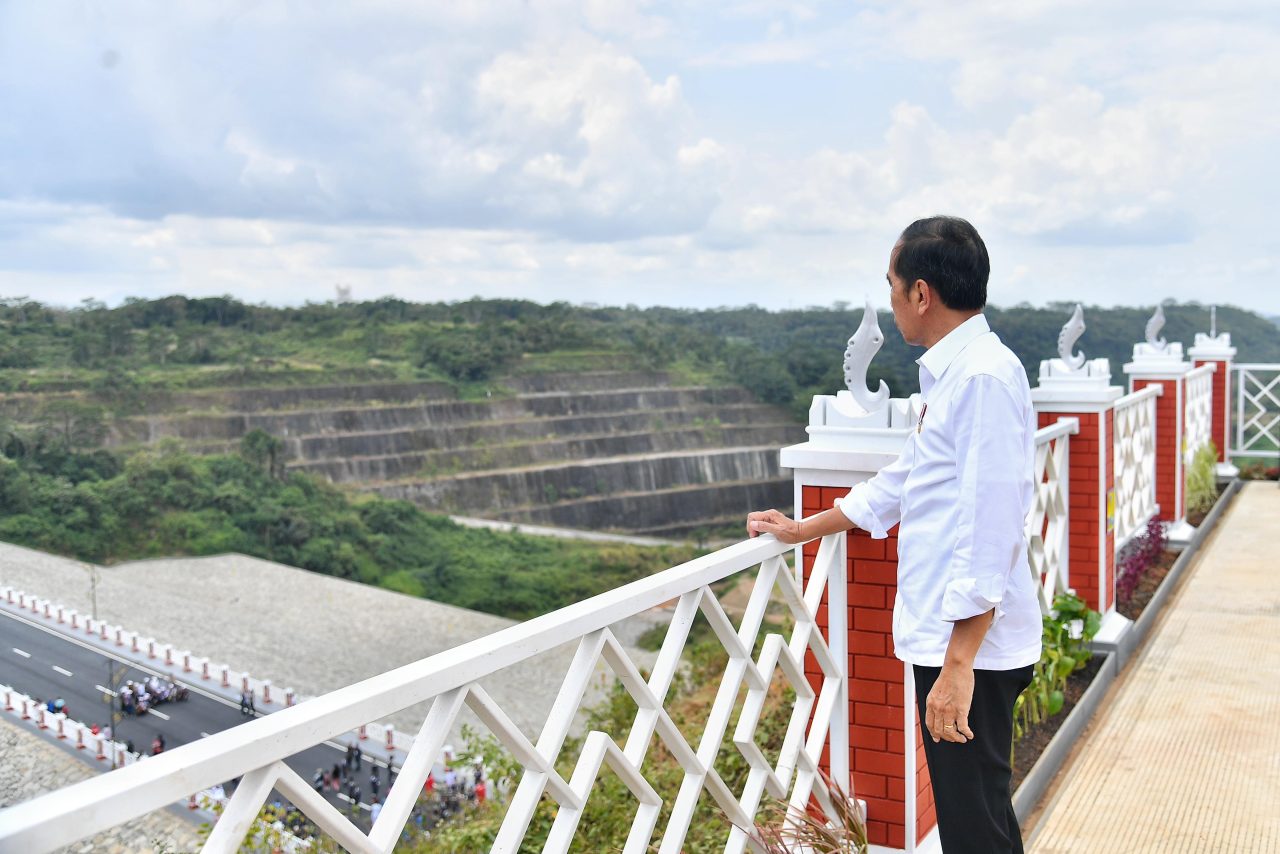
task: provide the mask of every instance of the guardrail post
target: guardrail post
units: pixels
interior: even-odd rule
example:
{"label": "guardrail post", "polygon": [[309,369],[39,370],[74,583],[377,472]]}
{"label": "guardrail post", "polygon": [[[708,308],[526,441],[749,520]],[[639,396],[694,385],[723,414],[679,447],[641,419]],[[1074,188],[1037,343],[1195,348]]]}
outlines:
{"label": "guardrail post", "polygon": [[1211,436],[1218,450],[1217,476],[1222,479],[1232,479],[1240,473],[1228,458],[1231,438],[1231,386],[1230,377],[1232,365],[1237,349],[1231,345],[1231,334],[1225,332],[1217,335],[1196,333],[1193,346],[1187,351],[1196,368],[1208,364],[1215,364],[1215,369],[1212,381],[1213,394]]}
{"label": "guardrail post", "polygon": [[293,688],[286,688],[286,701],[285,703],[286,707],[292,707],[295,703],[295,693]]}
{"label": "guardrail post", "polygon": [[270,694],[271,684],[270,680],[263,680],[261,684],[262,686],[262,701],[264,705],[271,703],[271,696]]}
{"label": "guardrail post", "polygon": [[394,737],[394,725],[387,723],[384,728],[385,738],[385,747],[389,754],[395,751]]}
{"label": "guardrail post", "polygon": [[1134,344],[1133,361],[1124,364],[1124,371],[1129,377],[1130,392],[1137,391],[1152,385],[1160,385],[1165,389],[1156,402],[1156,500],[1160,509],[1157,517],[1166,524],[1170,543],[1188,542],[1195,531],[1185,521],[1185,438],[1186,376],[1194,367],[1184,360],[1181,342],[1168,342],[1162,349],[1147,343]]}
{"label": "guardrail post", "polygon": [[223,665],[221,669],[222,670],[221,677],[221,683],[222,687],[229,687],[229,668],[227,665]]}
{"label": "guardrail post", "polygon": [[[843,644],[848,691],[841,711],[845,730],[842,739],[831,735],[821,763],[837,782],[865,802],[869,843],[892,850],[910,851],[933,835],[936,823],[929,780],[912,701],[908,666],[895,657],[892,635],[892,615],[897,583],[897,527],[885,539],[875,540],[866,531],[852,530],[847,534],[843,597],[832,596],[830,587],[819,606],[818,623],[834,652]],[[834,396],[817,396],[810,409],[810,441],[781,450],[781,467],[793,469],[796,519],[810,516],[830,508],[850,487],[865,480],[896,459],[919,416],[918,402],[891,398],[882,410],[860,419],[848,418]],[[804,545],[796,559],[802,582],[807,582],[819,550],[818,541]],[[821,686],[821,672],[811,656],[806,656],[806,675],[816,691]],[[832,614],[830,604],[842,597],[842,614]],[[832,631],[843,631],[844,644],[832,637]],[[841,757],[832,755],[832,746],[841,751]]]}
{"label": "guardrail post", "polygon": [[1049,426],[1062,417],[1076,417],[1079,422],[1079,432],[1071,437],[1069,460],[1069,500],[1070,516],[1068,538],[1069,585],[1092,608],[1106,614],[1115,610],[1115,484],[1114,453],[1115,432],[1113,405],[1124,393],[1122,387],[1111,385],[1110,363],[1105,357],[1086,362],[1074,372],[1060,359],[1041,361],[1038,386],[1030,391],[1039,427]]}

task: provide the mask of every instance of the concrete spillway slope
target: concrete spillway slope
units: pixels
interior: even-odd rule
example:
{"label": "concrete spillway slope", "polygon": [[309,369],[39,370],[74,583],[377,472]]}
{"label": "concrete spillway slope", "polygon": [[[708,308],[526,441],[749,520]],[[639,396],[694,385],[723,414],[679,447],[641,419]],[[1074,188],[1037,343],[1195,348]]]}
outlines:
{"label": "concrete spillway slope", "polygon": [[288,466],[352,488],[410,500],[431,511],[523,523],[661,536],[682,536],[735,523],[749,510],[765,506],[790,508],[792,482],[777,467],[777,450],[805,436],[787,412],[758,403],[744,388],[680,386],[658,371],[523,376],[506,382],[516,391],[478,400],[457,400],[448,388],[428,383],[381,384],[361,389],[339,388],[223,391],[174,396],[172,409],[115,421],[109,442],[118,446],[134,446],[176,437],[198,452],[230,452],[246,432],[260,428],[284,440]]}

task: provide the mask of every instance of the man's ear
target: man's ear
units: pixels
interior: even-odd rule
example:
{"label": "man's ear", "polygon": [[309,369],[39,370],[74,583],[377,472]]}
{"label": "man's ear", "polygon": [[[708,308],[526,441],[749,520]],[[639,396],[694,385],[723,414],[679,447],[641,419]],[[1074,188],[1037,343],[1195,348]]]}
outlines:
{"label": "man's ear", "polygon": [[923,315],[929,308],[932,304],[935,298],[930,287],[926,281],[922,279],[917,279],[915,283],[915,290],[918,295],[918,302],[916,308],[918,314]]}

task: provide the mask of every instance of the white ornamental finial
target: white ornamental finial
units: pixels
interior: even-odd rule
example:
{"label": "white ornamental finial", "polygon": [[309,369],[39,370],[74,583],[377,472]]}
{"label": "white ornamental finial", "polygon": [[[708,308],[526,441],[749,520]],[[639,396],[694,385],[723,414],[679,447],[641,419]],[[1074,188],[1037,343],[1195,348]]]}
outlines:
{"label": "white ornamental finial", "polygon": [[1216,306],[1211,306],[1211,323],[1210,338],[1217,338],[1216,327]]}
{"label": "white ornamental finial", "polygon": [[1085,355],[1082,351],[1072,354],[1072,349],[1084,332],[1086,328],[1083,317],[1082,305],[1077,304],[1071,317],[1061,330],[1058,337],[1058,349],[1059,357],[1071,371],[1078,371],[1085,363]]}
{"label": "white ornamental finial", "polygon": [[1146,339],[1146,343],[1157,351],[1162,351],[1166,349],[1167,345],[1167,341],[1163,338],[1156,339],[1165,324],[1165,319],[1162,306],[1157,306],[1156,311],[1147,323],[1145,333]]}
{"label": "white ornamental finial", "polygon": [[883,407],[890,397],[890,391],[886,383],[881,380],[877,391],[873,393],[868,390],[866,379],[868,367],[883,343],[884,337],[879,327],[876,313],[868,297],[865,304],[864,311],[860,325],[848,342],[843,365],[846,384],[856,402],[868,413],[874,412]]}

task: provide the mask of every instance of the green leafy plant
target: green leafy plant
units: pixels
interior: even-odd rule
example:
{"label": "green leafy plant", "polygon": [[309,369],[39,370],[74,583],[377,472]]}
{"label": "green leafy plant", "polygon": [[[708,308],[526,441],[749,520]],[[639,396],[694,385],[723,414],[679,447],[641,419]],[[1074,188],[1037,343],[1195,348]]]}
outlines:
{"label": "green leafy plant", "polygon": [[1216,477],[1216,466],[1218,455],[1218,450],[1213,442],[1208,442],[1196,451],[1187,470],[1186,479],[1186,508],[1189,513],[1206,513],[1211,509],[1217,498]]}
{"label": "green leafy plant", "polygon": [[1093,655],[1088,645],[1100,627],[1102,615],[1088,607],[1081,598],[1073,594],[1061,594],[1055,598],[1050,614],[1044,616],[1042,634],[1043,648],[1041,660],[1034,666],[1032,682],[1014,702],[1014,744],[1023,737],[1029,729],[1061,711],[1065,702],[1065,686],[1070,675],[1083,667]]}

